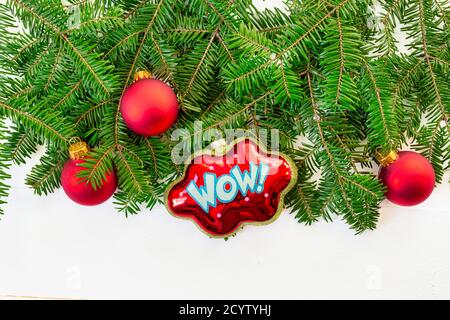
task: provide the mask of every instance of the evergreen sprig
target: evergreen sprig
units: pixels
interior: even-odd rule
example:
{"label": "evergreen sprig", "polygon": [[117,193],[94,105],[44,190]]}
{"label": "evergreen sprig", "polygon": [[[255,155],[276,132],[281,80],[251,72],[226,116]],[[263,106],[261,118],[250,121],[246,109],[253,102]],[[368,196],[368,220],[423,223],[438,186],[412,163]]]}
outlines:
{"label": "evergreen sprig", "polygon": [[[370,169],[375,152],[401,148],[409,142],[433,164],[439,182],[450,168],[449,5],[446,0],[380,0],[381,12],[375,13],[373,0],[285,0],[287,11],[257,11],[250,0],[69,0],[0,0],[0,117],[9,120],[0,126],[0,197],[4,203],[8,189],[8,170],[10,164],[24,164],[42,144],[47,150],[25,181],[40,195],[52,192],[59,187],[60,172],[67,157],[67,145],[71,137],[79,136],[93,148],[81,177],[98,189],[109,171],[116,170],[119,178],[119,190],[115,196],[115,206],[126,215],[135,214],[160,202],[166,187],[183,169],[172,162],[171,151],[177,141],[170,140],[173,130],[182,128],[191,139],[199,133],[194,122],[202,121],[202,132],[212,129],[219,133],[227,129],[249,129],[257,135],[262,130],[278,129],[281,151],[293,158],[298,167],[299,177],[297,185],[288,196],[287,205],[300,222],[310,224],[321,219],[330,221],[339,215],[358,233],[375,228],[384,190]],[[179,121],[172,130],[159,137],[145,138],[136,136],[125,127],[119,111],[120,98],[131,82],[136,71],[145,69],[170,84],[177,93],[181,108]],[[408,52],[400,53],[396,33],[401,29],[408,39]]]}

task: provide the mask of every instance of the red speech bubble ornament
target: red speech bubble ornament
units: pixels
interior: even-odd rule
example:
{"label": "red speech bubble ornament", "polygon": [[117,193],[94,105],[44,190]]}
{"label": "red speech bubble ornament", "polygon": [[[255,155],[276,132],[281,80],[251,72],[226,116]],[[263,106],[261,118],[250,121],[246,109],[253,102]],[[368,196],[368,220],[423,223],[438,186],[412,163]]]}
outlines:
{"label": "red speech bubble ornament", "polygon": [[292,160],[283,154],[273,153],[268,153],[252,139],[247,138],[235,141],[230,148],[221,155],[217,156],[204,152],[198,156],[194,156],[187,166],[183,177],[173,183],[166,192],[166,205],[169,211],[176,217],[191,219],[207,234],[212,237],[224,238],[234,234],[246,224],[268,224],[276,220],[282,211],[284,204],[284,197],[296,183],[297,175],[296,167]]}

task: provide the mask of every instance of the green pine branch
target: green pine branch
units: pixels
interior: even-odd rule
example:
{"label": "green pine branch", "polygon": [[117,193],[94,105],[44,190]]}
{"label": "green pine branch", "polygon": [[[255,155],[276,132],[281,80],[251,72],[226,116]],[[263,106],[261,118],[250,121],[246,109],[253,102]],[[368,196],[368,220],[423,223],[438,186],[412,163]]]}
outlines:
{"label": "green pine branch", "polygon": [[53,149],[49,149],[44,156],[40,158],[40,163],[33,167],[30,173],[26,179],[26,184],[32,188],[36,194],[41,195],[47,195],[54,192],[58,188],[60,187],[60,177],[64,164],[66,161],[66,155],[62,154],[58,151]]}
{"label": "green pine branch", "polygon": [[[58,0],[6,0],[0,6],[0,117],[10,119],[0,129],[0,202],[4,203],[8,188],[8,169],[11,164],[25,164],[42,144],[47,150],[25,181],[39,194],[46,195],[59,188],[60,173],[67,158],[67,145],[72,137],[81,137],[92,149],[79,176],[97,188],[101,186],[108,172],[115,171],[119,180],[119,190],[115,196],[115,207],[126,216],[150,209],[162,201],[166,186],[182,173],[182,167],[172,162],[171,152],[178,143],[170,138],[178,128],[190,142],[200,133],[208,133],[207,140],[230,129],[248,129],[255,138],[264,134],[264,130],[278,130],[280,150],[294,160],[299,172],[297,185],[287,197],[287,206],[299,222],[309,225],[321,219],[328,221],[341,217],[358,233],[376,226],[384,190],[374,175],[365,170],[374,166],[373,155],[378,150],[401,149],[408,141],[433,164],[439,182],[450,169],[449,96],[449,6],[445,0],[383,0],[381,15],[377,17],[369,0],[286,0],[285,5],[289,12],[256,10],[251,0],[150,0],[71,0],[64,5]],[[178,122],[166,133],[157,137],[139,137],[127,129],[120,113],[120,100],[137,70],[149,70],[155,78],[167,82],[176,92],[181,108]],[[408,38],[408,54],[399,54],[396,33],[400,26]],[[196,121],[202,121],[201,129],[196,128]],[[202,141],[205,148],[210,141]]]}

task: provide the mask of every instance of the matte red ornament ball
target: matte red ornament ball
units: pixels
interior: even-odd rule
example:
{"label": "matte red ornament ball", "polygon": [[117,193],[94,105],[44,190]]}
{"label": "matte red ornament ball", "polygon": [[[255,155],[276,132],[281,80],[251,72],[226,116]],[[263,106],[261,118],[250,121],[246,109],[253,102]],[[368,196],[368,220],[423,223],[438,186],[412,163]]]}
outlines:
{"label": "matte red ornament ball", "polygon": [[170,86],[160,80],[154,79],[140,79],[125,90],[120,103],[120,110],[125,123],[129,129],[139,135],[146,136],[156,136],[162,134],[172,126],[176,121],[178,116],[179,106],[176,95]]}
{"label": "matte red ornament ball", "polygon": [[61,183],[64,190],[68,197],[75,202],[81,205],[88,206],[95,206],[103,203],[110,199],[117,189],[117,178],[114,171],[109,172],[106,176],[102,186],[95,190],[90,184],[83,181],[78,176],[78,172],[87,169],[79,165],[85,162],[81,159],[79,160],[68,160],[63,169],[61,177]]}
{"label": "matte red ornament ball", "polygon": [[415,206],[425,201],[433,192],[435,185],[435,173],[433,167],[427,159],[418,153],[410,151],[403,151],[398,153],[398,159],[393,163],[387,167],[383,167],[380,171],[379,177],[386,186],[387,190],[386,197],[392,202],[398,205],[405,206]]}

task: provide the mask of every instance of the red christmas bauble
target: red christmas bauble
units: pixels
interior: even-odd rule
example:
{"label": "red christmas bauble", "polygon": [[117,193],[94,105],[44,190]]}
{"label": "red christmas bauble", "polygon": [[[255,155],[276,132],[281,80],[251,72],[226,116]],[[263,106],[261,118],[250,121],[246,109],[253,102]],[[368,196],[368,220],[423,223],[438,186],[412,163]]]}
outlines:
{"label": "red christmas bauble", "polygon": [[146,136],[156,136],[162,134],[172,126],[177,120],[179,107],[177,98],[171,87],[159,80],[153,79],[140,79],[129,87],[124,93],[120,102],[120,110],[125,123],[129,129],[139,135]]}
{"label": "red christmas bauble", "polygon": [[112,171],[107,174],[102,186],[96,190],[88,183],[82,181],[82,179],[77,176],[79,172],[87,169],[79,165],[85,162],[81,159],[79,160],[68,160],[63,169],[61,177],[61,183],[64,190],[68,197],[75,202],[81,205],[88,206],[93,206],[101,204],[108,200],[115,192],[117,188],[117,178],[115,172]]}
{"label": "red christmas bauble", "polygon": [[379,176],[382,182],[386,185],[387,189],[386,197],[393,203],[403,206],[415,206],[425,201],[433,192],[435,185],[435,173],[433,167],[426,158],[415,152],[407,151],[403,151],[398,153],[398,159],[387,167],[381,168]]}

